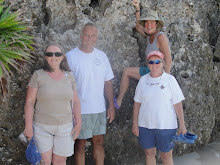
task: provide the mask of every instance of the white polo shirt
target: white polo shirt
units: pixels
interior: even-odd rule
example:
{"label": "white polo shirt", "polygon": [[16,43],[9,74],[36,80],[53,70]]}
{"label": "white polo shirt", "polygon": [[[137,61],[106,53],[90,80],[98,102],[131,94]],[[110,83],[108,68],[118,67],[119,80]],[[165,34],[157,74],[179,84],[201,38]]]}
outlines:
{"label": "white polo shirt", "polygon": [[166,73],[163,73],[160,77],[156,78],[152,78],[149,73],[143,76],[142,76],[136,88],[134,99],[135,103],[136,102],[142,103],[139,111],[138,121],[138,126],[143,127],[150,129],[175,129],[178,127],[176,113],[174,108],[173,105],[178,103],[185,99],[181,90],[174,76],[171,75]]}
{"label": "white polo shirt", "polygon": [[104,94],[104,87],[105,81],[109,81],[110,80],[114,77],[113,72],[108,59],[105,53],[95,48],[94,48],[93,52],[89,53],[85,53],[80,50],[76,48],[66,53],[69,66],[76,81],[77,85],[77,91],[79,96],[81,107],[81,113],[84,114],[89,114],[100,113],[106,111],[105,101]]}

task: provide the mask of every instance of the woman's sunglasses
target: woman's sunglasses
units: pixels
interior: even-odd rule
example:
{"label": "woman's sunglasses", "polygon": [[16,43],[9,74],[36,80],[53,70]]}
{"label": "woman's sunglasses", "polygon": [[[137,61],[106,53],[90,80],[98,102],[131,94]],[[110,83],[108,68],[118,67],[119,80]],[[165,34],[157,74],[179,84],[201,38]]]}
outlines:
{"label": "woman's sunglasses", "polygon": [[153,64],[156,63],[154,64],[159,64],[163,61],[161,60],[156,60],[154,61],[147,61],[148,64]]}
{"label": "woman's sunglasses", "polygon": [[62,56],[62,53],[60,52],[47,52],[46,51],[45,56],[50,57],[54,56],[53,55],[54,53],[55,57],[59,57]]}

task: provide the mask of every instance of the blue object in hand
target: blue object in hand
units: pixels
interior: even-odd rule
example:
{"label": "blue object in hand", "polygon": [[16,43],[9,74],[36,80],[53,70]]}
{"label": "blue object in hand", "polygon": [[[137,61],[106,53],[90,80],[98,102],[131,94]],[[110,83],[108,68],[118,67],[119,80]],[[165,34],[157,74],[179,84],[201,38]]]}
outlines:
{"label": "blue object in hand", "polygon": [[198,138],[197,135],[187,132],[184,136],[189,139],[196,140]]}
{"label": "blue object in hand", "polygon": [[184,143],[193,144],[195,141],[193,139],[189,139],[187,138],[182,134],[181,133],[178,137],[178,135],[172,136],[172,141]]}
{"label": "blue object in hand", "polygon": [[41,156],[40,153],[37,148],[35,144],[35,142],[32,136],[32,139],[31,139],[25,152],[26,156],[26,157],[28,161],[29,162],[34,165],[39,165],[41,160]]}

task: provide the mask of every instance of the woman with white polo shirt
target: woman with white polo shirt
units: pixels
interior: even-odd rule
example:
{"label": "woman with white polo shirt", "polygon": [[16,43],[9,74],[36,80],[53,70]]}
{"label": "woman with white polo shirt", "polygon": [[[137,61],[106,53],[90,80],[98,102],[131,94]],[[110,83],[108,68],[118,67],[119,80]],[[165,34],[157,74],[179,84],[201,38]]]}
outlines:
{"label": "woman with white polo shirt", "polygon": [[[172,61],[171,57],[170,46],[169,41],[166,35],[161,31],[160,30],[164,25],[163,21],[159,16],[157,12],[152,10],[149,10],[144,17],[141,17],[140,12],[140,7],[139,0],[132,0],[132,2],[136,9],[136,30],[141,34],[146,37],[146,41],[147,45],[145,53],[147,55],[149,52],[154,50],[162,52],[164,56],[164,60],[166,63],[164,70],[166,73],[170,73],[171,69],[171,65]],[[119,91],[117,98],[114,98],[114,103],[116,108],[119,109],[122,103],[122,102],[127,90],[128,90],[130,78],[133,78],[138,80],[144,75],[150,72],[149,68],[145,66],[143,67],[128,67],[124,68],[121,79]]]}
{"label": "woman with white polo shirt", "polygon": [[157,148],[160,152],[161,157],[164,165],[165,164],[173,165],[172,150],[174,146],[174,142],[171,141],[171,137],[175,135],[178,127],[177,122],[177,116],[179,121],[179,134],[186,134],[187,132],[184,121],[184,117],[183,113],[182,102],[181,102],[184,98],[183,94],[175,78],[171,75],[167,73],[163,72],[164,64],[164,55],[159,51],[151,51],[147,56],[147,65],[151,72],[141,77],[137,86],[134,98],[133,122],[133,126],[132,131],[138,138],[139,143],[145,152],[146,158],[146,164],[156,165],[156,161],[155,157]]}

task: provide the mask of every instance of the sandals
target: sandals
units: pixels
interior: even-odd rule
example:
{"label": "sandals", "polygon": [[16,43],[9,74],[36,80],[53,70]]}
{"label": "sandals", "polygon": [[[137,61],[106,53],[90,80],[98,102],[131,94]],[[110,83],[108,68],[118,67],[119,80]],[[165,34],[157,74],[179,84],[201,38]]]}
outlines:
{"label": "sandals", "polygon": [[117,103],[117,101],[115,97],[114,98],[114,105],[116,109],[119,109],[120,107]]}
{"label": "sandals", "polygon": [[172,141],[184,143],[193,144],[197,138],[197,135],[192,134],[188,132],[184,135],[182,134],[181,133],[178,137],[178,135],[172,136]]}
{"label": "sandals", "polygon": [[189,139],[196,140],[198,138],[197,135],[192,134],[188,132],[184,135],[184,136]]}

